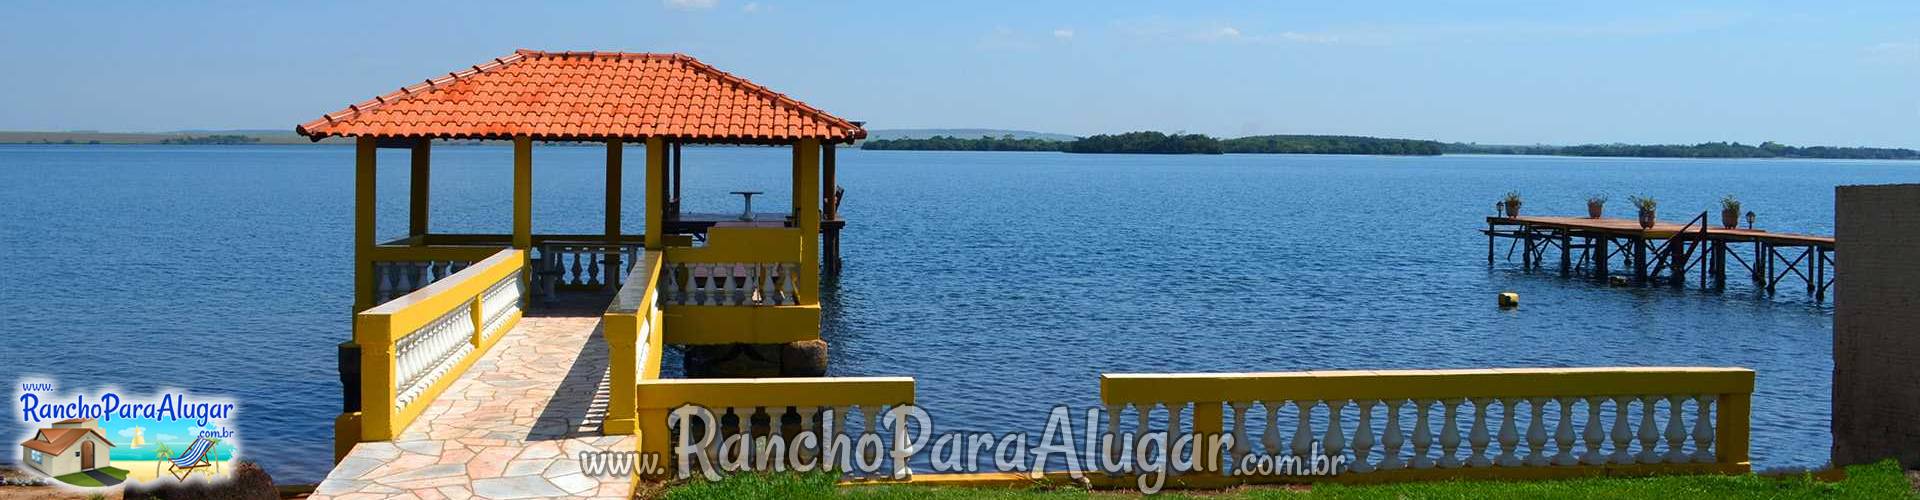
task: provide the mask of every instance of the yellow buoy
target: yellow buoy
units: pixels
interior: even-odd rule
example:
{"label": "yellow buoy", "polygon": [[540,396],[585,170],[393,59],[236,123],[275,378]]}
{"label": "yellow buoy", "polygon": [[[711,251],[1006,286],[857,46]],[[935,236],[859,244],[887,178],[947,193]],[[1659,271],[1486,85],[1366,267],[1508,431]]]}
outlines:
{"label": "yellow buoy", "polygon": [[1517,293],[1513,292],[1503,292],[1499,294],[1498,299],[1499,306],[1503,308],[1511,308],[1519,306],[1519,297]]}

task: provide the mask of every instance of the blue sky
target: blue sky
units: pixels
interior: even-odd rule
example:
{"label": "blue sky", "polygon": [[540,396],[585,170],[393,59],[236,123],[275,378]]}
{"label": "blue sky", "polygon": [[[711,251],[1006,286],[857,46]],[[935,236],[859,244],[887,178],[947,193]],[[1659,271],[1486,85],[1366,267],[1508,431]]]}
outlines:
{"label": "blue sky", "polygon": [[1148,129],[1232,136],[1275,133],[1358,134],[1492,143],[1687,142],[1714,140],[1920,147],[1920,2],[1910,0],[1845,2],[1600,2],[1551,6],[1543,2],[1054,2],[823,2],[712,0],[633,0],[616,2],[9,2],[0,40],[14,54],[0,83],[0,130],[284,129],[359,100],[519,49],[683,52],[874,128],[989,127],[1083,134]]}

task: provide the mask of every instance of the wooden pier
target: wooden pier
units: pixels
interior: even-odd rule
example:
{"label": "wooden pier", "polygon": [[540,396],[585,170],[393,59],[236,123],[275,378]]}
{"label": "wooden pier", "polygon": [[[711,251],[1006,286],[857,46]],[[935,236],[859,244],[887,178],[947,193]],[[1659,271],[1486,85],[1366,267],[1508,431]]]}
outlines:
{"label": "wooden pier", "polygon": [[1705,212],[1684,223],[1660,221],[1646,229],[1633,219],[1542,216],[1487,217],[1488,265],[1494,265],[1498,256],[1496,238],[1512,239],[1505,256],[1510,261],[1518,249],[1523,269],[1542,269],[1549,253],[1558,249],[1560,273],[1565,277],[1583,273],[1603,281],[1614,275],[1615,265],[1636,283],[1665,283],[1679,288],[1696,275],[1701,288],[1724,289],[1730,262],[1738,263],[1757,288],[1773,294],[1788,277],[1798,277],[1815,301],[1823,301],[1834,284],[1835,240],[1829,236],[1777,233],[1758,229],[1712,227]]}

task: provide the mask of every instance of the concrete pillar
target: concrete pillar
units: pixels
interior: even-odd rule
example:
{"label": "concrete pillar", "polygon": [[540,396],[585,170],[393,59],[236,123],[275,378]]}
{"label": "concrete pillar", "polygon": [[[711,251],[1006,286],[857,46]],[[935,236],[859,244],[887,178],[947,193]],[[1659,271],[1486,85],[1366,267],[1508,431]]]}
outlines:
{"label": "concrete pillar", "polygon": [[1906,468],[1920,467],[1920,369],[1920,307],[1920,236],[1920,184],[1875,186],[1844,186],[1836,189],[1836,272],[1834,328],[1834,367],[1832,403],[1833,463],[1843,466],[1897,457]]}

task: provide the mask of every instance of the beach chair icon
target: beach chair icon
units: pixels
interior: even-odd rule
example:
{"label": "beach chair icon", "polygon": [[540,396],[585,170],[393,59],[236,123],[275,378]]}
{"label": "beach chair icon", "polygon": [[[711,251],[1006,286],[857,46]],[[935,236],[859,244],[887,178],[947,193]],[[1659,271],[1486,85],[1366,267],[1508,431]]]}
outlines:
{"label": "beach chair icon", "polygon": [[202,436],[195,439],[184,453],[176,457],[168,457],[168,471],[182,481],[197,469],[212,467],[216,468],[212,472],[217,474],[217,464],[207,458],[213,453],[218,440]]}

